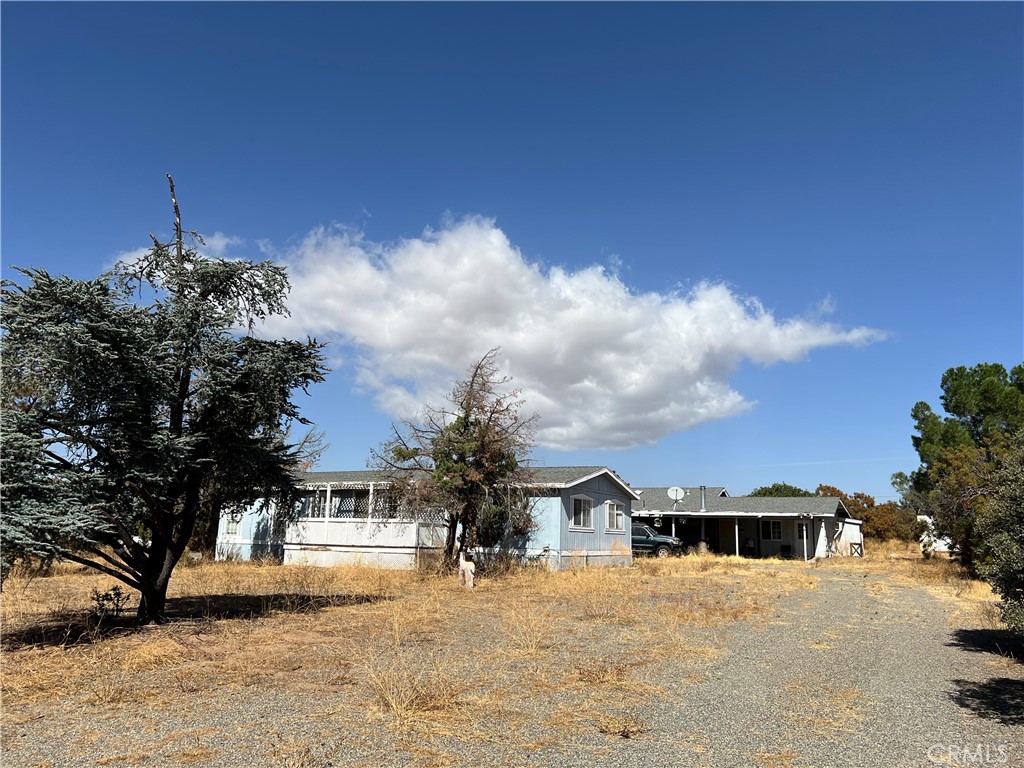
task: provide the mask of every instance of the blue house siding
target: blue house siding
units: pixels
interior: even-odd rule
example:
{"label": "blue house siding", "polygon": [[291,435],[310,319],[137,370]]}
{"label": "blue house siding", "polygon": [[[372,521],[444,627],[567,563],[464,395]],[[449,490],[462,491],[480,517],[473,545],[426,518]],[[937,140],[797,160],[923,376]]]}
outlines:
{"label": "blue house siding", "polygon": [[[477,555],[486,558],[500,555],[543,560],[553,569],[594,564],[631,564],[631,521],[633,496],[631,490],[605,467],[546,467],[537,470],[538,477],[532,487],[531,497],[535,529],[527,536],[507,538],[496,547],[477,551]],[[585,530],[572,527],[573,497],[583,496],[591,500],[592,528]],[[622,511],[622,529],[618,531],[608,530],[609,502],[620,503]]]}
{"label": "blue house siding", "polygon": [[560,496],[555,494],[544,496],[537,496],[532,499],[534,523],[536,527],[530,534],[527,546],[529,550],[541,550],[546,549],[556,551],[560,549],[561,533],[561,522],[563,515],[563,504]]}
{"label": "blue house siding", "polygon": [[[595,562],[599,561],[627,563],[631,561],[631,499],[619,483],[606,473],[561,490],[562,512],[560,522],[560,535],[562,558],[574,561]],[[591,500],[592,528],[587,530],[572,527],[573,497],[584,497]],[[616,502],[622,505],[624,515],[622,532],[608,530],[609,502]]]}
{"label": "blue house siding", "polygon": [[284,554],[284,535],[279,531],[275,533],[273,504],[264,504],[261,499],[243,511],[240,516],[223,515],[219,521],[216,554],[217,559],[227,559],[248,560],[258,558],[269,557],[281,560]]}

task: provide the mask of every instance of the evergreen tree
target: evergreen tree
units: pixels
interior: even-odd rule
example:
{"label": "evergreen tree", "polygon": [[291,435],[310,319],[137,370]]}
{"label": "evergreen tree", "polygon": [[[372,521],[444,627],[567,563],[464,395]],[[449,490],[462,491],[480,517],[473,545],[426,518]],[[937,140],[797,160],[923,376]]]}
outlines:
{"label": "evergreen tree", "polygon": [[993,475],[1010,443],[1011,436],[1024,429],[1024,365],[1017,365],[1008,371],[1000,364],[983,363],[969,368],[961,366],[947,370],[941,380],[944,415],[938,414],[926,402],[918,402],[911,411],[917,433],[912,439],[922,464],[908,476],[897,474],[893,479],[901,489],[904,505],[934,517],[936,534],[948,538],[957,557],[968,570],[975,572],[990,550],[977,523],[985,516],[994,491]]}
{"label": "evergreen tree", "polygon": [[2,389],[3,537],[7,565],[17,556],[60,557],[97,569],[140,591],[139,620],[163,622],[168,582],[201,517],[260,498],[273,499],[287,509],[297,491],[294,469],[301,456],[285,436],[289,423],[303,422],[292,394],[324,378],[322,346],[315,341],[263,340],[251,335],[256,321],[286,311],[287,278],[284,269],[273,264],[205,258],[196,251],[199,235],[183,232],[172,179],[168,176],[175,216],[174,241],[158,242],[137,262],[120,264],[97,280],[74,280],[35,269],[19,271],[27,284],[3,283],[4,370]]}
{"label": "evergreen tree", "polygon": [[978,527],[989,555],[979,569],[982,576],[992,585],[993,591],[1001,597],[1003,617],[1009,628],[1024,636],[1024,430],[1016,434],[1010,446],[1003,456],[999,469],[995,472],[993,498],[986,513],[978,522]]}

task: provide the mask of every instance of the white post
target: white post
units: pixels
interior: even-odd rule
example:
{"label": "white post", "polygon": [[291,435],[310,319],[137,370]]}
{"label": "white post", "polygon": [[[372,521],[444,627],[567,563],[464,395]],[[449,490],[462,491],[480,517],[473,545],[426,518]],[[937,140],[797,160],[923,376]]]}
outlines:
{"label": "white post", "polygon": [[369,486],[369,497],[368,501],[367,522],[367,526],[369,526],[369,523],[372,518],[373,514],[374,506],[374,483],[371,482]]}
{"label": "white post", "polygon": [[323,542],[326,546],[329,542],[330,507],[331,497],[331,488],[330,484],[326,484],[326,491],[325,506],[323,510],[324,518],[324,538]]}
{"label": "white post", "polygon": [[735,553],[738,557],[740,555],[739,538],[739,517],[734,518],[735,528]]}
{"label": "white post", "polygon": [[807,550],[807,542],[810,535],[810,521],[814,518],[810,518],[807,523],[797,523],[804,525],[803,547],[804,553],[804,557],[805,563],[808,559]]}

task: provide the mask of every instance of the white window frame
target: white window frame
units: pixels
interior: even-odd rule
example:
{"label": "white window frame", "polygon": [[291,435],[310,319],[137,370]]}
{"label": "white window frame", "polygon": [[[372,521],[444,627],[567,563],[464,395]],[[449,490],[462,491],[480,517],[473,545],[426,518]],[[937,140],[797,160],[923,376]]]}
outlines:
{"label": "white window frame", "polygon": [[[607,506],[606,523],[606,532],[610,533],[621,534],[625,534],[625,505],[617,501],[609,500],[606,505]],[[618,520],[618,526],[613,521],[613,514]]]}
{"label": "white window frame", "polygon": [[236,519],[235,515],[229,514],[226,519],[225,530],[225,536],[238,536],[240,532],[241,521],[240,517]]}
{"label": "white window frame", "polygon": [[[570,497],[570,530],[589,531],[594,531],[593,520],[593,498],[583,495],[574,495]],[[589,525],[582,524],[576,524],[576,500],[585,501],[589,506],[587,512],[586,517],[581,516],[581,521],[589,518]]]}

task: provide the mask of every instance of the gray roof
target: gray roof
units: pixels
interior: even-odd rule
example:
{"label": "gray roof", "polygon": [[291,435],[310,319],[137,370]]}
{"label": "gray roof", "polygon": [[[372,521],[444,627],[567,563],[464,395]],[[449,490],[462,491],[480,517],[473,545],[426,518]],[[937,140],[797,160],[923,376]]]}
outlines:
{"label": "gray roof", "polygon": [[592,466],[536,467],[531,467],[529,471],[532,476],[526,485],[536,487],[569,487],[593,477],[606,473],[632,497],[636,498],[636,491],[629,486],[618,474],[606,466],[596,465]]}
{"label": "gray roof", "polygon": [[[707,513],[726,516],[735,513],[743,515],[804,515],[849,517],[849,514],[838,497],[795,497],[711,496],[711,488],[707,489],[705,509]],[[644,489],[641,499],[647,498],[647,490],[662,490],[666,504],[653,505],[648,501],[646,508],[634,503],[634,512],[697,513],[700,508],[699,492],[686,497],[673,509],[671,501],[663,489]]]}
{"label": "gray roof", "polygon": [[551,483],[560,484],[571,484],[595,475],[607,469],[603,466],[546,466],[542,467],[532,467],[528,470],[532,476],[532,483],[537,484]]}
{"label": "gray roof", "polygon": [[[653,510],[658,511],[681,511],[696,510],[700,508],[700,487],[682,487],[689,494],[679,502],[674,505],[673,500],[668,495],[669,487],[635,487],[635,491],[640,494],[640,501],[633,504],[633,511]],[[710,486],[705,488],[705,499],[721,496],[729,496],[724,487]]]}
{"label": "gray roof", "polygon": [[[527,484],[536,487],[556,486],[561,487],[568,487],[605,472],[609,473],[613,478],[627,490],[632,490],[616,473],[604,466],[585,466],[533,467],[528,470],[531,476]],[[377,470],[358,470],[356,471],[327,471],[302,473],[300,481],[305,484],[339,484],[366,485],[373,483],[388,483],[393,479],[389,473]]]}
{"label": "gray roof", "polygon": [[357,470],[353,471],[324,471],[301,473],[300,482],[307,484],[341,484],[345,483],[356,484],[363,484],[389,482],[390,478],[387,473],[376,470]]}
{"label": "gray roof", "polygon": [[752,514],[770,515],[787,514],[831,516],[841,512],[841,516],[849,516],[840,499],[833,497],[765,497],[742,496],[708,499],[706,507],[709,512],[719,512],[726,513],[731,511]]}

